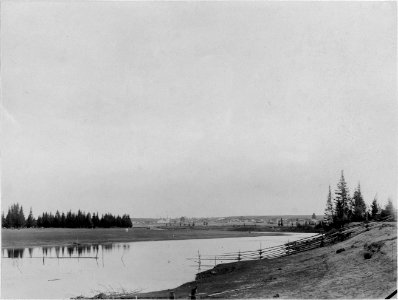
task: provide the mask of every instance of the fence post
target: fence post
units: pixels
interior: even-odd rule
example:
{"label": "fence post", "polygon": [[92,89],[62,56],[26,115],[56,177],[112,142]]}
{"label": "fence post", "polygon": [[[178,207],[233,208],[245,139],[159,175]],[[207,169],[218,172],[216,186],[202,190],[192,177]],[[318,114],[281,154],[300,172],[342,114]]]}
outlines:
{"label": "fence post", "polygon": [[197,285],[195,288],[191,289],[190,299],[196,299]]}
{"label": "fence post", "polygon": [[198,251],[198,272],[200,272],[201,268],[201,258],[199,250]]}

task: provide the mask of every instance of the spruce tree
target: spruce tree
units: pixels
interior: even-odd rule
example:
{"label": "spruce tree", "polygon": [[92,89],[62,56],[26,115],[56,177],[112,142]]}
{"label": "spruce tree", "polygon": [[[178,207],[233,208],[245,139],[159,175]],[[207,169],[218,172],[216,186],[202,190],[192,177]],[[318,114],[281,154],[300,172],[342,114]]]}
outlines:
{"label": "spruce tree", "polygon": [[8,228],[7,222],[3,211],[2,213],[2,228]]}
{"label": "spruce tree", "polygon": [[61,222],[60,227],[64,228],[65,226],[66,228],[65,220],[66,218],[64,212],[62,212],[61,217]]}
{"label": "spruce tree", "polygon": [[343,171],[341,171],[341,175],[340,180],[337,185],[337,189],[335,191],[335,220],[339,225],[343,225],[344,223],[349,222],[350,210],[349,203],[350,201],[349,190],[345,181]]}
{"label": "spruce tree", "polygon": [[366,211],[366,205],[363,199],[362,192],[361,194],[360,184],[358,184],[358,186],[356,190],[354,191],[353,200],[353,220],[356,221],[361,221],[365,220],[366,216],[365,217]]}
{"label": "spruce tree", "polygon": [[32,208],[30,208],[30,211],[28,217],[26,221],[26,227],[29,228],[34,227],[35,223],[34,225],[34,220],[32,210]]}
{"label": "spruce tree", "polygon": [[389,197],[388,202],[385,207],[381,212],[381,218],[385,219],[386,218],[392,221],[396,220],[395,219],[395,209],[393,205],[392,201]]}
{"label": "spruce tree", "polygon": [[10,228],[14,227],[13,219],[12,215],[12,211],[10,207],[9,206],[8,211],[6,217],[6,221],[5,221],[7,225],[8,228]]}
{"label": "spruce tree", "polygon": [[329,186],[329,192],[328,194],[326,206],[324,216],[324,222],[330,225],[333,221],[333,210],[332,195],[330,185]]}
{"label": "spruce tree", "polygon": [[25,224],[25,219],[22,206],[21,206],[20,207],[18,203],[11,205],[11,206],[8,210],[8,211],[7,215],[5,219],[8,227],[11,228],[19,228],[24,226]]}
{"label": "spruce tree", "polygon": [[25,218],[23,210],[23,208],[21,205],[18,215],[18,226],[16,227],[24,227],[25,225]]}
{"label": "spruce tree", "polygon": [[376,220],[378,216],[379,210],[379,206],[377,202],[377,197],[376,195],[373,201],[372,200],[371,209],[371,216],[372,220]]}

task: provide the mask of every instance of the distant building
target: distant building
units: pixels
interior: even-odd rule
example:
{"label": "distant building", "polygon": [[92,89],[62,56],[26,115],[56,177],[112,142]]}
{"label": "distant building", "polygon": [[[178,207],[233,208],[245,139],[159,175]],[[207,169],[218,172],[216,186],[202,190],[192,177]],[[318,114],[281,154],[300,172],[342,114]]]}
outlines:
{"label": "distant building", "polygon": [[155,223],[160,224],[166,224],[170,223],[170,219],[169,218],[167,219],[160,219]]}

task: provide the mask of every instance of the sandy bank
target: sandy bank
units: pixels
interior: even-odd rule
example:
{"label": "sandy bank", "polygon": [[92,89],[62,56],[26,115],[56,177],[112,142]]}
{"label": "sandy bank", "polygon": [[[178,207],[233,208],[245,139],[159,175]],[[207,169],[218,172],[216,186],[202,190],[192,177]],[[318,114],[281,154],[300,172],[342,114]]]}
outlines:
{"label": "sandy bank", "polygon": [[[261,260],[219,265],[200,279],[183,285],[172,290],[177,298],[187,298],[192,288],[196,287],[199,298],[271,298],[275,297],[288,298],[384,298],[396,289],[397,283],[397,250],[396,245],[397,235],[396,224],[374,223],[370,230],[353,237],[343,242],[290,256],[268,260]],[[122,298],[168,298],[170,290],[138,294],[112,295]],[[345,248],[342,252],[336,253],[336,251]],[[371,257],[366,259],[365,255]]]}

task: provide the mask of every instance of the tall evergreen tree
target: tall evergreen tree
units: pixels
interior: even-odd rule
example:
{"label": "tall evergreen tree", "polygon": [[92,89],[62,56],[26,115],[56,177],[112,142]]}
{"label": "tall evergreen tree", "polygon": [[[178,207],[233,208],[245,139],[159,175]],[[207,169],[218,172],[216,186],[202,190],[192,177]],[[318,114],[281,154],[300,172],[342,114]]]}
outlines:
{"label": "tall evergreen tree", "polygon": [[21,205],[18,215],[18,223],[17,227],[23,227],[25,226],[25,222],[26,222],[23,210],[23,208]]}
{"label": "tall evergreen tree", "polygon": [[14,226],[14,222],[12,214],[12,211],[10,207],[9,206],[8,211],[6,217],[6,223],[8,227],[9,228],[15,227]]}
{"label": "tall evergreen tree", "polygon": [[18,203],[11,205],[8,210],[7,217],[6,215],[5,221],[8,227],[11,228],[19,228],[25,226],[25,219],[22,206],[21,206],[20,207]]}
{"label": "tall evergreen tree", "polygon": [[62,212],[61,217],[61,222],[60,227],[66,227],[66,223],[65,222],[66,218],[64,212]]}
{"label": "tall evergreen tree", "polygon": [[392,201],[389,197],[388,202],[385,207],[381,212],[381,216],[380,216],[382,220],[387,218],[392,221],[394,221],[396,216],[394,215],[396,214],[395,209],[393,205]]}
{"label": "tall evergreen tree", "polygon": [[35,226],[47,228],[51,227],[60,228],[85,228],[102,227],[106,228],[115,227],[132,227],[131,217],[125,213],[123,216],[117,215],[117,216],[107,213],[100,218],[98,216],[98,211],[96,214],[86,213],[80,210],[78,210],[77,214],[70,211],[65,215],[65,213],[61,213],[57,210],[55,214],[43,212],[42,215],[37,217],[37,221],[33,218],[32,207],[26,220],[24,216],[23,207],[17,203],[9,207],[6,218],[3,211],[2,216],[2,227],[6,228],[35,227]]}
{"label": "tall evergreen tree", "polygon": [[35,224],[34,216],[33,218],[32,208],[30,208],[30,211],[27,219],[26,220],[26,227],[29,228],[33,227],[35,226],[34,222]]}
{"label": "tall evergreen tree", "polygon": [[3,211],[2,214],[2,222],[1,220],[2,224],[2,228],[8,228],[8,225]]}
{"label": "tall evergreen tree", "polygon": [[376,220],[378,216],[379,212],[379,206],[377,202],[377,197],[376,195],[373,201],[372,200],[371,209],[371,216],[372,220]]}
{"label": "tall evergreen tree", "polygon": [[332,197],[331,188],[329,184],[329,189],[326,206],[324,216],[324,222],[330,224],[333,222],[333,208]]}
{"label": "tall evergreen tree", "polygon": [[56,228],[61,227],[61,215],[59,211],[57,210],[54,216],[53,224],[53,228],[54,227]]}
{"label": "tall evergreen tree", "polygon": [[337,189],[335,191],[335,220],[339,225],[343,225],[345,223],[349,221],[350,211],[349,202],[351,201],[350,199],[349,190],[347,186],[347,184],[344,177],[343,171],[341,171],[341,175],[340,180],[337,185]]}
{"label": "tall evergreen tree", "polygon": [[357,188],[354,192],[353,197],[353,220],[356,221],[361,221],[365,220],[366,216],[365,217],[366,211],[366,205],[363,198],[360,187],[360,183],[358,183],[358,187]]}

